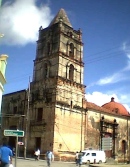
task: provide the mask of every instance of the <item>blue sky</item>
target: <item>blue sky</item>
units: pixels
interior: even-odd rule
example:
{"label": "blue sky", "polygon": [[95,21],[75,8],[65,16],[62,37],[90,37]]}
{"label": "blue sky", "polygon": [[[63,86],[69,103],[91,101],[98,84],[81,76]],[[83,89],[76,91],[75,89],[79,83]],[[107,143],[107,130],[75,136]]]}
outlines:
{"label": "blue sky", "polygon": [[63,0],[3,0],[1,9],[0,10],[0,33],[4,34],[4,37],[0,39],[0,54],[7,54],[9,57],[6,72],[6,78],[7,82],[3,89],[5,89],[4,94],[5,94],[28,88],[29,77],[32,77],[33,69],[33,60],[35,59],[36,47],[36,43],[38,36],[38,30],[40,26],[47,27],[53,18],[61,8],[64,8],[69,18],[73,28],[77,30],[81,28],[83,34],[84,50],[84,60],[85,64],[84,73],[84,84],[87,86],[86,91],[86,96],[87,100],[101,106],[102,105],[110,101],[111,97],[115,97],[115,101],[123,104],[130,113],[130,27],[130,0],[74,0],[76,1],[68,0],[69,1]]}

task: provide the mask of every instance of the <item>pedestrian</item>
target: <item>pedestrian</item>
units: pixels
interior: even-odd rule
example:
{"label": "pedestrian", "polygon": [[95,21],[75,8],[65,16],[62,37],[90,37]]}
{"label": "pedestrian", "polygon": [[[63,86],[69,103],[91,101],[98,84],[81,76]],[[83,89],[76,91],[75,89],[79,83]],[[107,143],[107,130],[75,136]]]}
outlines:
{"label": "pedestrian", "polygon": [[34,155],[35,153],[35,160],[39,160],[40,156],[40,150],[38,148],[37,151],[35,151]]}
{"label": "pedestrian", "polygon": [[78,154],[78,163],[79,167],[82,165],[82,157],[83,153],[80,151]]}
{"label": "pedestrian", "polygon": [[0,149],[0,159],[1,163],[0,161],[0,167],[9,167],[10,164],[12,164],[12,159],[13,155],[12,151],[7,145],[7,139],[5,138],[3,138],[2,142],[3,140],[3,144]]}
{"label": "pedestrian", "polygon": [[35,154],[35,160],[39,160],[40,156],[40,151],[41,150],[37,149],[34,154]]}
{"label": "pedestrian", "polygon": [[75,157],[75,161],[77,166],[78,166],[78,152],[77,150]]}
{"label": "pedestrian", "polygon": [[46,158],[48,167],[50,167],[51,163],[54,159],[54,153],[53,155],[52,151],[47,151],[46,154]]}

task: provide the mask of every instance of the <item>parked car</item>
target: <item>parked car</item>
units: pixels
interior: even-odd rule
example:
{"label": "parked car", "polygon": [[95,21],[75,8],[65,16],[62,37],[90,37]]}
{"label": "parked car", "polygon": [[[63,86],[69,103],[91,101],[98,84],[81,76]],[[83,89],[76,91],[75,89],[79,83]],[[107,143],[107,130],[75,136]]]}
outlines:
{"label": "parked car", "polygon": [[105,163],[106,161],[106,155],[104,151],[98,150],[85,150],[83,151],[82,152],[82,163],[89,163],[87,164],[92,163]]}

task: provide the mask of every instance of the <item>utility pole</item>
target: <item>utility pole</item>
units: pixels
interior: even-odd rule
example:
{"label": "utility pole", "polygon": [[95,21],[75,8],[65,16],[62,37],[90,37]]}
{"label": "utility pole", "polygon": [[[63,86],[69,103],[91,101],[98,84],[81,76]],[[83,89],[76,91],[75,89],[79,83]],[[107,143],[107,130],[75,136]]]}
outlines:
{"label": "utility pole", "polygon": [[81,111],[81,135],[80,148],[81,152],[82,150],[82,141],[83,129],[83,111]]}
{"label": "utility pole", "polygon": [[26,159],[27,147],[28,131],[28,127],[29,119],[29,111],[30,107],[29,109],[30,97],[30,76],[29,78],[29,82],[27,92],[27,110],[25,120],[25,134],[24,147],[24,159]]}

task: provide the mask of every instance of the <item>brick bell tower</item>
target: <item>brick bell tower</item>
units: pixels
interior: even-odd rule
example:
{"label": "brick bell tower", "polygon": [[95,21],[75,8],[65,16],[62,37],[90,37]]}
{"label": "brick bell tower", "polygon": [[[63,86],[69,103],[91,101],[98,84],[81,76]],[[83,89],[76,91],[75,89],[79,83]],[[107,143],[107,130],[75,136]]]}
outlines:
{"label": "brick bell tower", "polygon": [[84,140],[83,127],[81,126],[83,119],[82,112],[84,111],[83,107],[83,103],[85,96],[85,87],[83,84],[83,71],[84,67],[83,58],[83,50],[82,35],[81,30],[74,30],[68,18],[64,9],[60,9],[58,13],[47,28],[39,27],[39,35],[37,43],[36,56],[34,63],[33,75],[33,79],[31,83],[31,99],[30,103],[31,107],[30,118],[30,139],[31,137],[30,145],[31,148],[35,143],[35,147],[40,147],[42,152],[43,152],[49,149],[55,152],[64,151],[74,151],[80,150],[83,145]]}

